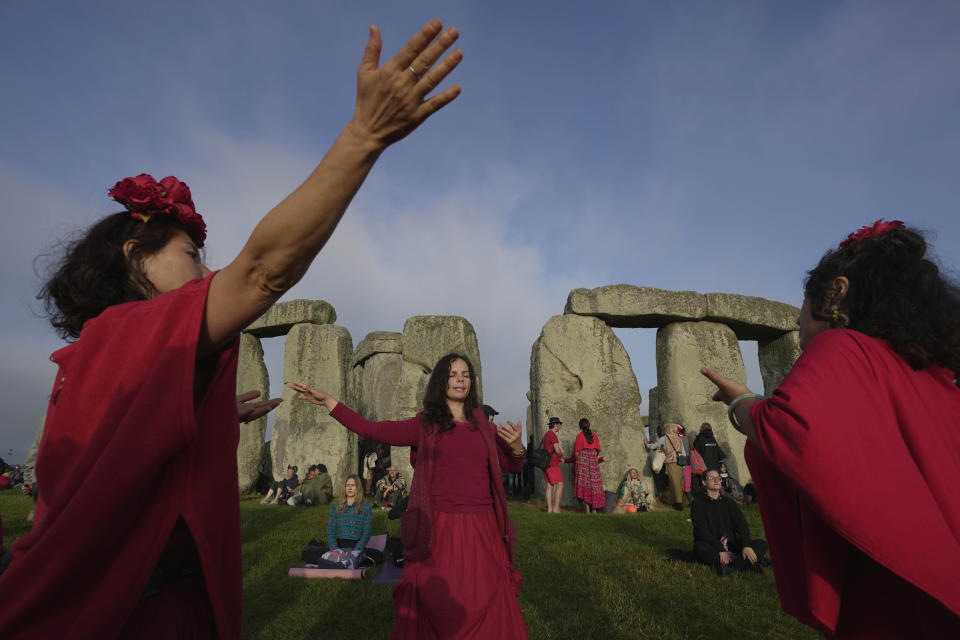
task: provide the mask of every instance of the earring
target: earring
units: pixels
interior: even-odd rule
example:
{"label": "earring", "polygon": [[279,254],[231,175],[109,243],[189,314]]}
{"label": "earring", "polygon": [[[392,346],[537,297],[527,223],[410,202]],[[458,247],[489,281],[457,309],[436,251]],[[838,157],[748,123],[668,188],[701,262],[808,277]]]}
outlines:
{"label": "earring", "polygon": [[837,324],[840,328],[847,327],[850,322],[849,316],[839,310],[838,306],[834,304],[830,306],[831,314],[831,324]]}

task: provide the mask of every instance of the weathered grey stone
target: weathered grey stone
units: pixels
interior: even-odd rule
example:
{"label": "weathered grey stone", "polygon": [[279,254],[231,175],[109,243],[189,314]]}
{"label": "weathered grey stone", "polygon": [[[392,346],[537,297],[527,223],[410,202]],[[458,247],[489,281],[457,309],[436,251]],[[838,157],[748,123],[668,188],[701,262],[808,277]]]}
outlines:
{"label": "weathered grey stone", "polygon": [[[558,415],[564,423],[558,434],[565,454],[572,454],[574,440],[578,432],[577,423],[582,416],[588,418],[601,443],[603,455],[609,461],[601,467],[606,491],[615,491],[627,468],[643,467],[647,456],[643,441],[643,425],[640,414],[641,397],[628,354],[614,332],[599,319],[570,314],[551,318],[546,324],[531,353],[531,401],[530,423],[535,445],[539,446],[546,429],[547,418]],[[570,504],[574,502],[570,465],[561,465],[565,480],[563,503]],[[544,488],[541,474],[535,474],[538,490],[542,495]]]}
{"label": "weathered grey stone", "polygon": [[740,340],[768,339],[784,332],[794,330],[799,309],[791,305],[757,297],[720,293],[701,294],[693,291],[670,291],[654,288],[620,284],[599,287],[594,289],[574,289],[568,296],[564,313],[598,317],[613,327],[651,328],[678,321],[699,321],[721,322],[731,326]]}
{"label": "weathered grey stone", "polygon": [[[391,419],[400,420],[412,417],[421,411],[425,392],[429,377],[429,371],[425,372],[420,364],[414,364],[404,360],[401,365],[399,379],[393,390],[393,397],[392,404],[395,412],[382,419]],[[391,451],[391,461],[409,482],[412,481],[413,471],[410,461],[410,447],[392,446]]]}
{"label": "weathered grey stone", "polygon": [[269,310],[245,329],[245,331],[258,337],[275,337],[287,334],[295,324],[313,324],[317,325],[332,324],[336,321],[336,312],[330,304],[322,300],[307,300],[299,299],[273,305]]}
{"label": "weathered grey stone", "polygon": [[[348,475],[356,472],[357,464],[356,437],[330,416],[326,409],[295,399],[296,394],[286,385],[283,391],[284,403],[279,407],[273,427],[271,450],[274,478],[282,478],[287,465],[297,465],[302,473],[310,464],[325,463],[335,486],[340,486]],[[344,327],[330,325],[296,324],[287,335],[284,358],[284,382],[301,381],[326,391],[335,397],[349,403],[352,386],[348,372],[353,353],[352,338]]]}
{"label": "weathered grey stone", "polygon": [[799,331],[791,331],[774,338],[758,342],[758,354],[760,369],[764,385],[764,395],[769,397],[793,366],[801,352],[799,341]]}
{"label": "weathered grey stone", "polygon": [[708,367],[723,375],[745,383],[746,375],[737,337],[730,328],[723,324],[703,322],[690,323],[685,322],[666,325],[657,331],[656,348],[660,419],[663,423],[676,422],[684,425],[690,435],[695,435],[703,422],[711,423],[716,438],[727,455],[726,461],[730,472],[744,484],[749,480],[749,473],[743,458],[744,437],[729,424],[725,404],[711,400],[717,388],[699,372],[702,367]]}
{"label": "weathered grey stone", "polygon": [[594,289],[574,289],[569,293],[564,313],[602,318],[611,327],[655,328],[671,322],[687,320],[699,320],[705,317],[707,309],[706,296],[692,291],[673,291],[623,284],[598,287]]}
{"label": "weathered grey stone", "polygon": [[650,427],[651,438],[658,433],[662,423],[660,419],[659,410],[659,394],[658,390],[655,386],[648,391],[648,423]]}
{"label": "weathered grey stone", "polygon": [[759,340],[768,339],[787,331],[796,330],[799,309],[791,305],[758,297],[721,293],[707,293],[706,297],[707,301],[707,309],[705,320],[724,323],[731,327],[740,340]]}
{"label": "weathered grey stone", "polygon": [[403,362],[420,366],[422,371],[429,373],[440,358],[451,352],[461,353],[470,359],[475,371],[478,396],[482,402],[482,378],[479,348],[475,331],[469,321],[460,316],[415,316],[408,319],[404,325],[402,341]]}
{"label": "weathered grey stone", "polygon": [[[251,492],[257,480],[265,444],[264,442],[267,425],[267,417],[265,416],[251,422],[240,424],[240,435],[237,453],[238,479],[240,494]],[[259,339],[249,334],[241,334],[237,379],[237,393],[255,390],[260,392],[260,401],[269,398],[269,378],[264,359],[262,346]]]}
{"label": "weathered grey stone", "polygon": [[352,366],[356,366],[362,364],[365,360],[378,353],[402,353],[402,333],[397,332],[375,331],[367,334],[358,344],[354,352],[352,362]]}

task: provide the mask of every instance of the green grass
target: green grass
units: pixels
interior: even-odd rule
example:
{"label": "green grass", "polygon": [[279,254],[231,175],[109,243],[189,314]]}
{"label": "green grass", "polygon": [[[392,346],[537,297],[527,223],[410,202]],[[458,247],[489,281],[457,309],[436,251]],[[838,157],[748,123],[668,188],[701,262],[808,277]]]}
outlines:
{"label": "green grass", "polygon": [[[584,516],[573,512],[549,516],[535,504],[511,502],[511,514],[518,530],[516,566],[524,576],[520,604],[532,638],[589,640],[747,638],[820,638],[781,612],[771,571],[719,578],[707,567],[668,561],[664,549],[691,547],[691,525],[686,521],[690,512],[660,511],[642,514]],[[372,585],[371,573],[363,580],[307,580],[286,577],[288,568],[300,565],[299,554],[312,537],[324,541],[327,508],[293,508],[259,504],[255,497],[241,500],[244,572],[244,638],[388,639],[393,621],[391,585]],[[3,491],[0,496],[6,546],[30,529],[24,518],[33,503],[18,493]],[[374,512],[374,531],[399,535],[398,522],[387,521],[385,512]],[[764,536],[757,507],[744,508],[754,536]]]}

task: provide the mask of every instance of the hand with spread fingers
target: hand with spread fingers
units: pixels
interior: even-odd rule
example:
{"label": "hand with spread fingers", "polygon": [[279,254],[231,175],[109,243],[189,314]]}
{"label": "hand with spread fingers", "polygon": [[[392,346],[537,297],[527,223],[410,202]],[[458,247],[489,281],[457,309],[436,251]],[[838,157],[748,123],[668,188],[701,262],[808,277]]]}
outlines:
{"label": "hand with spread fingers", "polygon": [[449,28],[444,31],[442,21],[435,19],[429,22],[415,35],[386,64],[379,65],[382,42],[380,33],[376,26],[371,26],[370,35],[358,72],[358,84],[356,110],[350,126],[359,134],[369,139],[376,147],[381,149],[403,138],[415,129],[431,115],[455,99],[460,93],[460,86],[450,87],[432,97],[427,97],[457,66],[463,57],[459,48],[442,57],[459,36],[457,29]]}
{"label": "hand with spread fingers", "polygon": [[282,403],[282,399],[276,398],[258,402],[250,402],[260,396],[260,391],[252,390],[239,394],[237,397],[238,418],[240,422],[247,423],[256,420],[265,415]]}
{"label": "hand with spread fingers", "polygon": [[292,389],[298,392],[297,400],[301,400],[325,407],[329,410],[333,410],[338,403],[337,399],[321,390],[313,388],[301,382],[291,382],[288,386]]}
{"label": "hand with spread fingers", "polygon": [[506,425],[497,425],[497,433],[513,450],[516,455],[522,455],[523,451],[522,441],[521,437],[522,433],[522,421],[519,421],[515,424],[509,420]]}

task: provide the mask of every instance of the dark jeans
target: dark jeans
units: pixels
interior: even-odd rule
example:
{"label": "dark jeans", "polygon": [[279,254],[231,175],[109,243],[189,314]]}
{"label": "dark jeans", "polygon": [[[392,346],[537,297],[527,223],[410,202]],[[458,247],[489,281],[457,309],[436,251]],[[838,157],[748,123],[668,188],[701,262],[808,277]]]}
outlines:
{"label": "dark jeans", "polygon": [[[719,552],[711,544],[701,541],[695,541],[693,551],[698,562],[716,567],[720,565]],[[742,570],[750,568],[752,564],[742,557],[742,548],[738,549],[731,548],[730,550],[734,555],[734,559],[730,566],[737,570]],[[768,549],[767,543],[761,539],[754,539],[746,546],[750,546],[756,554],[758,563],[761,561]]]}

